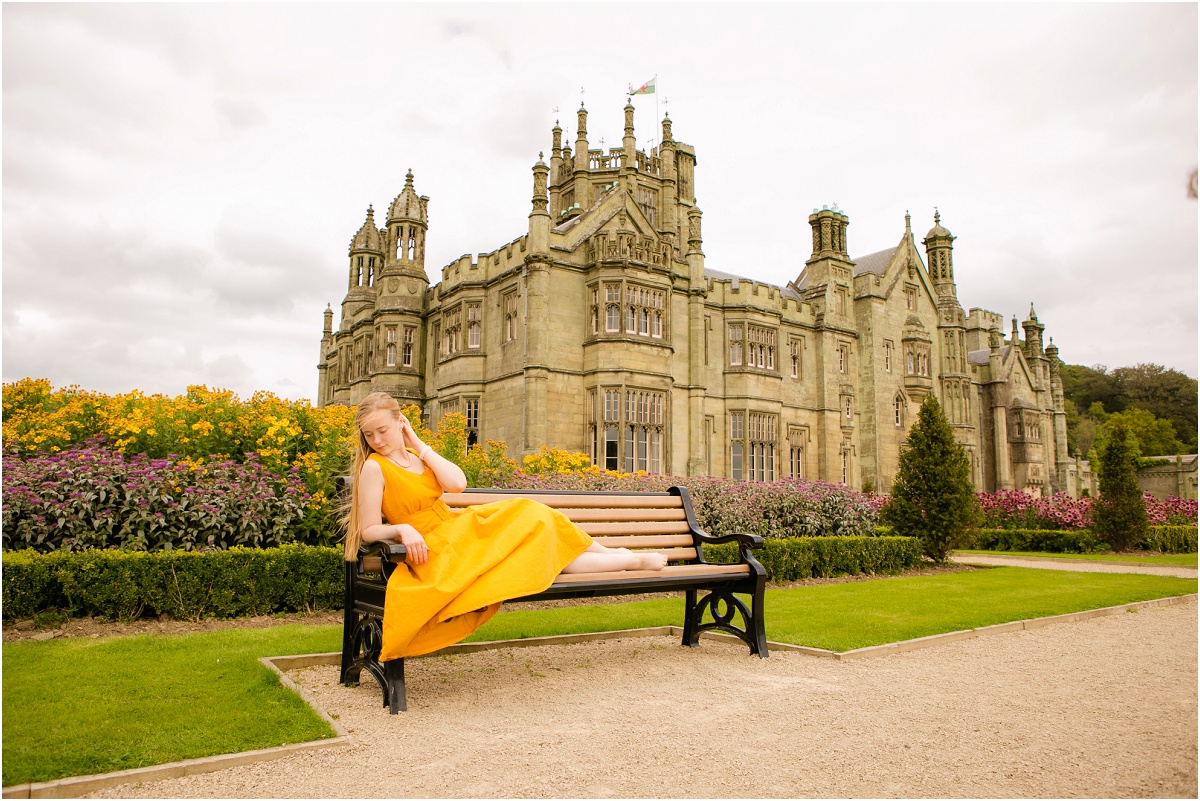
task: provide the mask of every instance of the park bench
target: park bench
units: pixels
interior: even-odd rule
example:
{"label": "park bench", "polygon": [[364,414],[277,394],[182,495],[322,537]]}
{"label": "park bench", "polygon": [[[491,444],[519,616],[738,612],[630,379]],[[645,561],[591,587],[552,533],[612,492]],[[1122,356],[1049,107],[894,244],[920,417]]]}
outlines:
{"label": "park bench", "polygon": [[[611,547],[656,550],[668,555],[668,565],[662,570],[559,575],[546,591],[512,601],[528,601],[650,593],[683,592],[686,598],[682,645],[696,647],[701,633],[715,629],[738,636],[758,657],[767,657],[763,607],[766,572],[750,551],[762,545],[761,537],[745,534],[710,536],[698,527],[686,488],[672,487],[666,492],[590,492],[492,489],[472,489],[442,496],[451,509],[521,497],[533,499],[559,510],[600,543]],[[356,687],[363,668],[374,677],[383,691],[383,703],[393,714],[406,709],[403,659],[379,663],[387,577],[406,558],[403,543],[385,541],[363,545],[356,561],[346,563],[343,646],[341,664],[341,683]],[[706,563],[701,545],[737,542],[740,560],[732,564]],[[733,593],[750,594],[750,607]],[[704,623],[706,611],[712,618]]]}

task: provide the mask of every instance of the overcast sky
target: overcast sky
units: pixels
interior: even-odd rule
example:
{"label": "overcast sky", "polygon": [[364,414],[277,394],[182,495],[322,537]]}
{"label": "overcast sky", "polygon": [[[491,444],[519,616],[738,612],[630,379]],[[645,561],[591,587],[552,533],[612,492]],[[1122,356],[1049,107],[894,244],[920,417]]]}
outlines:
{"label": "overcast sky", "polygon": [[28,375],[102,391],[182,393],[189,384],[315,399],[322,312],[345,296],[348,244],[373,203],[381,225],[411,166],[418,193],[430,196],[426,267],[431,279],[460,254],[491,251],[526,232],[534,165],[557,116],[573,143],[576,108],[586,101],[591,147],[620,145],[625,91],[657,75],[659,93],[635,98],[639,148],[661,136],[654,117],[669,108],[675,139],[694,145],[707,267],[779,285],[797,277],[811,250],[807,214],[834,202],[849,215],[852,257],[895,246],[910,209],[918,242],[932,225],[934,206],[953,235],[959,302],[1024,319],[1032,302],[1066,363],[1116,367],[1151,361],[1197,375],[1197,203],[1185,191],[1197,158],[1197,6],[1193,4],[637,5],[3,4],[3,377],[8,382]]}

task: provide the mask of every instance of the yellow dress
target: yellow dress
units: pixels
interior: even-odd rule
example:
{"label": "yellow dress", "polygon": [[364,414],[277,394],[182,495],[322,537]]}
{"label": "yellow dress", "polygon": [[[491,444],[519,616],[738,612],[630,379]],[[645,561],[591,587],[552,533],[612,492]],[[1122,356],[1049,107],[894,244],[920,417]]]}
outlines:
{"label": "yellow dress", "polygon": [[514,499],[453,511],[439,498],[444,491],[428,466],[420,476],[375,453],[368,457],[380,465],[385,481],[381,512],[389,524],[409,524],[422,534],[431,553],[425,565],[399,564],[388,580],[383,622],[382,661],[429,653],[462,640],[494,615],[503,601],[544,591],[564,567],[590,546],[591,538],[556,510],[527,499]]}

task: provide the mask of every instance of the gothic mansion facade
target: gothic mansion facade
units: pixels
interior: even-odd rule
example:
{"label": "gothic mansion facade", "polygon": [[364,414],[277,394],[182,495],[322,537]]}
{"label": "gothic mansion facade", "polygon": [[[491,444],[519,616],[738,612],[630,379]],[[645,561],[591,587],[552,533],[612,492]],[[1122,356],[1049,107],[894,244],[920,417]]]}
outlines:
{"label": "gothic mansion facade", "polygon": [[327,308],[320,349],[318,403],[353,404],[379,389],[424,409],[431,424],[447,413],[463,413],[472,441],[503,440],[511,453],[529,453],[545,445],[588,453],[604,469],[763,480],[796,476],[888,491],[896,474],[899,451],[925,395],[936,394],[970,459],[973,481],[981,491],[1013,488],[1039,494],[1074,489],[1057,349],[1043,346],[1043,326],[1033,312],[1005,338],[1002,316],[979,308],[964,312],[956,296],[952,236],[937,218],[918,249],[908,216],[897,246],[852,259],[846,248],[847,215],[826,207],[811,214],[812,255],[794,281],[780,288],[713,269],[705,264],[695,186],[696,151],[673,137],[670,118],[664,118],[660,145],[648,152],[636,149],[632,105],[626,104],[623,146],[605,151],[588,146],[586,109],[580,107],[574,150],[553,127],[551,159],[535,163],[528,231],[495,251],[451,262],[432,286],[424,268],[428,198],[415,193],[412,172],[378,228],[371,208],[349,247],[349,285],[337,329]]}

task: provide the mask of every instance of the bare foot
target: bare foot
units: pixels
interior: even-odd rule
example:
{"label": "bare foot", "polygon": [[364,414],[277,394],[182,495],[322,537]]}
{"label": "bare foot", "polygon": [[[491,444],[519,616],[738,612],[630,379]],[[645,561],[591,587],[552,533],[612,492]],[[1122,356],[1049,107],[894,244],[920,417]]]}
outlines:
{"label": "bare foot", "polygon": [[634,552],[635,556],[639,557],[640,562],[635,569],[655,571],[662,570],[666,565],[668,561],[666,555],[654,552]]}

